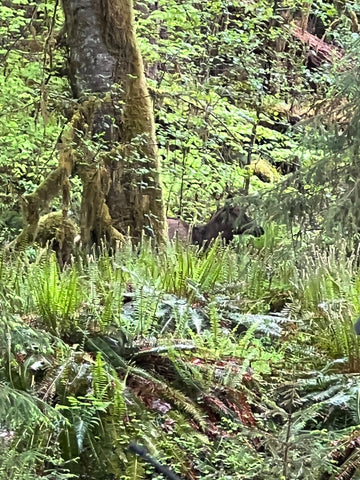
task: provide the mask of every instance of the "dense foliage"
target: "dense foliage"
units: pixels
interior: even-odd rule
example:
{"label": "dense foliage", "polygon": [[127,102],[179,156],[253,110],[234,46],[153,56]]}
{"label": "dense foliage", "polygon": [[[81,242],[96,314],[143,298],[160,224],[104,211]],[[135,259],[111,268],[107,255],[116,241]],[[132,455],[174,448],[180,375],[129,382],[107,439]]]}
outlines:
{"label": "dense foliage", "polygon": [[[154,107],[167,213],[200,224],[230,195],[264,225],[265,234],[259,238],[241,237],[225,248],[218,239],[207,251],[176,243],[155,251],[145,239],[140,249],[126,243],[115,253],[98,246],[89,251],[73,252],[75,259],[61,271],[54,255],[35,246],[14,255],[5,244],[21,229],[20,198],[33,190],[57,163],[57,142],[76,106],[67,79],[66,64],[67,50],[61,9],[57,1],[6,0],[0,7],[0,191],[1,252],[0,263],[0,477],[13,480],[122,479],[158,478],[152,469],[127,449],[132,440],[145,445],[154,456],[187,480],[355,479],[360,477],[358,375],[360,364],[360,344],[352,325],[360,309],[360,279],[358,254],[359,210],[359,89],[357,2],[186,0],[146,0],[135,2],[139,38]],[[72,211],[75,222],[80,206],[80,186],[72,180]],[[48,207],[61,209],[61,198]],[[95,152],[98,147],[89,141],[87,147]]]}
{"label": "dense foliage", "polygon": [[[358,412],[356,373],[359,367],[359,344],[351,327],[359,296],[358,268],[354,257],[348,260],[332,252],[322,256],[316,252],[297,269],[294,256],[286,264],[277,262],[284,249],[280,239],[266,234],[268,245],[241,255],[216,243],[205,255],[176,244],[157,256],[146,246],[139,255],[133,254],[130,246],[112,258],[103,252],[97,261],[88,257],[60,274],[55,256],[39,258],[34,264],[23,258],[1,264],[1,391],[3,472],[16,479],[41,478],[63,478],[67,471],[90,478],[104,478],[104,471],[125,479],[146,477],[146,468],[126,450],[130,441],[135,440],[148,446],[159,459],[170,464],[186,478],[278,478],[332,478],[330,472],[343,471],[356,463]],[[279,313],[262,314],[285,302],[292,306]]]}

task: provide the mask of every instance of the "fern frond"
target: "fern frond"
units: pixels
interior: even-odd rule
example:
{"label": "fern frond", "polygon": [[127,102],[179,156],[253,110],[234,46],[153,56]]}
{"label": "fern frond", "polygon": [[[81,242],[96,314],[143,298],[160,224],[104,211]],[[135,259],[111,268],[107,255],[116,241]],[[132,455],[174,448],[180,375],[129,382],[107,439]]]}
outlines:
{"label": "fern frond", "polygon": [[128,460],[127,462],[125,474],[127,480],[142,480],[145,478],[146,472],[145,468],[142,461],[136,456],[132,455]]}
{"label": "fern frond", "polygon": [[76,328],[75,321],[75,315],[82,301],[82,295],[78,275],[75,268],[60,273],[59,267],[55,255],[51,255],[43,266],[37,266],[37,271],[35,275],[29,278],[29,286],[36,305],[43,320],[53,334],[58,335]]}
{"label": "fern frond", "polygon": [[95,397],[99,399],[104,401],[109,400],[108,395],[109,380],[108,375],[106,371],[106,365],[102,358],[101,352],[97,352],[95,362],[92,368],[92,384]]}

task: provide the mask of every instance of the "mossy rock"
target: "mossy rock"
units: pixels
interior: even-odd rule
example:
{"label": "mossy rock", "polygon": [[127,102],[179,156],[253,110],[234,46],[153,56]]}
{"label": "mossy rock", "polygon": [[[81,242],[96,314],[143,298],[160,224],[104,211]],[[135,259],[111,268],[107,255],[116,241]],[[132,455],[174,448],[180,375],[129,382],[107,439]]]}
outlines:
{"label": "mossy rock", "polygon": [[262,181],[266,183],[271,183],[279,178],[279,174],[274,166],[273,167],[270,163],[263,159],[258,159],[252,161],[249,167],[252,174],[258,177]]}

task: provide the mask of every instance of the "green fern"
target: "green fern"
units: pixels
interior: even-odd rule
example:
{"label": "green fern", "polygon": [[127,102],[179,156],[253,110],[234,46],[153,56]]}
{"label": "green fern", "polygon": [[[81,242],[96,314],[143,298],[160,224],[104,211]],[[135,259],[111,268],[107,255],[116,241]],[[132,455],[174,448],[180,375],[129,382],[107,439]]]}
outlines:
{"label": "green fern", "polygon": [[108,375],[106,371],[106,364],[103,360],[100,351],[96,355],[95,362],[92,369],[92,383],[94,395],[97,399],[107,401],[109,400],[109,379]]}
{"label": "green fern", "polygon": [[146,473],[145,467],[142,462],[137,456],[133,455],[128,459],[125,472],[124,480],[142,480],[146,477]]}
{"label": "green fern", "polygon": [[[70,473],[66,468],[64,459],[62,459],[60,453],[55,449],[41,447],[41,449],[29,448],[22,452],[17,451],[15,448],[0,448],[0,478],[4,479],[19,480],[52,480],[55,478],[58,480],[67,480],[77,477]],[[50,465],[44,472],[44,464]]]}
{"label": "green fern", "polygon": [[60,273],[58,264],[55,255],[52,255],[44,265],[38,266],[33,277],[29,278],[29,282],[30,292],[43,321],[48,327],[50,332],[56,335],[67,333],[71,330],[75,330],[77,326],[76,315],[80,306],[83,297],[78,275],[75,268]]}
{"label": "green fern", "polygon": [[205,257],[199,257],[197,264],[196,273],[195,278],[201,287],[203,291],[208,292],[212,290],[216,283],[219,279],[223,269],[223,265],[227,265],[225,260],[223,264],[223,257],[226,257],[227,249],[223,247],[219,238],[213,244],[210,249],[206,251]]}
{"label": "green fern", "polygon": [[210,328],[212,342],[215,348],[217,347],[220,338],[221,330],[220,318],[217,312],[216,305],[214,301],[212,301],[209,306],[209,310]]}

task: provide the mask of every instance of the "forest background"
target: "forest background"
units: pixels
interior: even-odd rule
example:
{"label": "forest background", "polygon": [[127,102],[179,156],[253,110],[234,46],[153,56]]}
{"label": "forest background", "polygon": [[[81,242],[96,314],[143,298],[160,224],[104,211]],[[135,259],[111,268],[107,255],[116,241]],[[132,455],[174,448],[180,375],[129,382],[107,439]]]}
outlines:
{"label": "forest background", "polygon": [[[146,446],[154,457],[186,479],[360,479],[359,388],[360,348],[353,324],[360,310],[359,241],[359,3],[299,1],[161,0],[96,2],[5,0],[0,7],[0,207],[1,239],[0,278],[0,477],[14,480],[121,479],[162,478],[127,448],[132,440]],[[104,13],[102,34],[127,65],[137,64],[136,74],[121,70],[112,89],[111,101],[85,89],[79,94],[71,69],[73,40],[80,31],[72,20],[89,5]],[[238,236],[227,247],[218,238],[206,251],[193,245],[164,242],[165,215],[202,225],[230,199],[264,228],[262,237]],[[142,122],[127,122],[138,103],[127,104],[127,91],[140,86],[147,103]],[[103,209],[103,196],[108,184],[104,164],[115,181],[113,208]],[[137,44],[130,20],[116,31],[107,27],[122,18],[135,19]],[[61,263],[47,243],[52,237],[66,254]],[[120,49],[122,38],[131,38],[130,59]],[[106,64],[98,63],[97,87],[102,88]],[[156,145],[151,144],[153,117],[156,125]],[[83,244],[75,246],[72,239],[80,231]]]}

